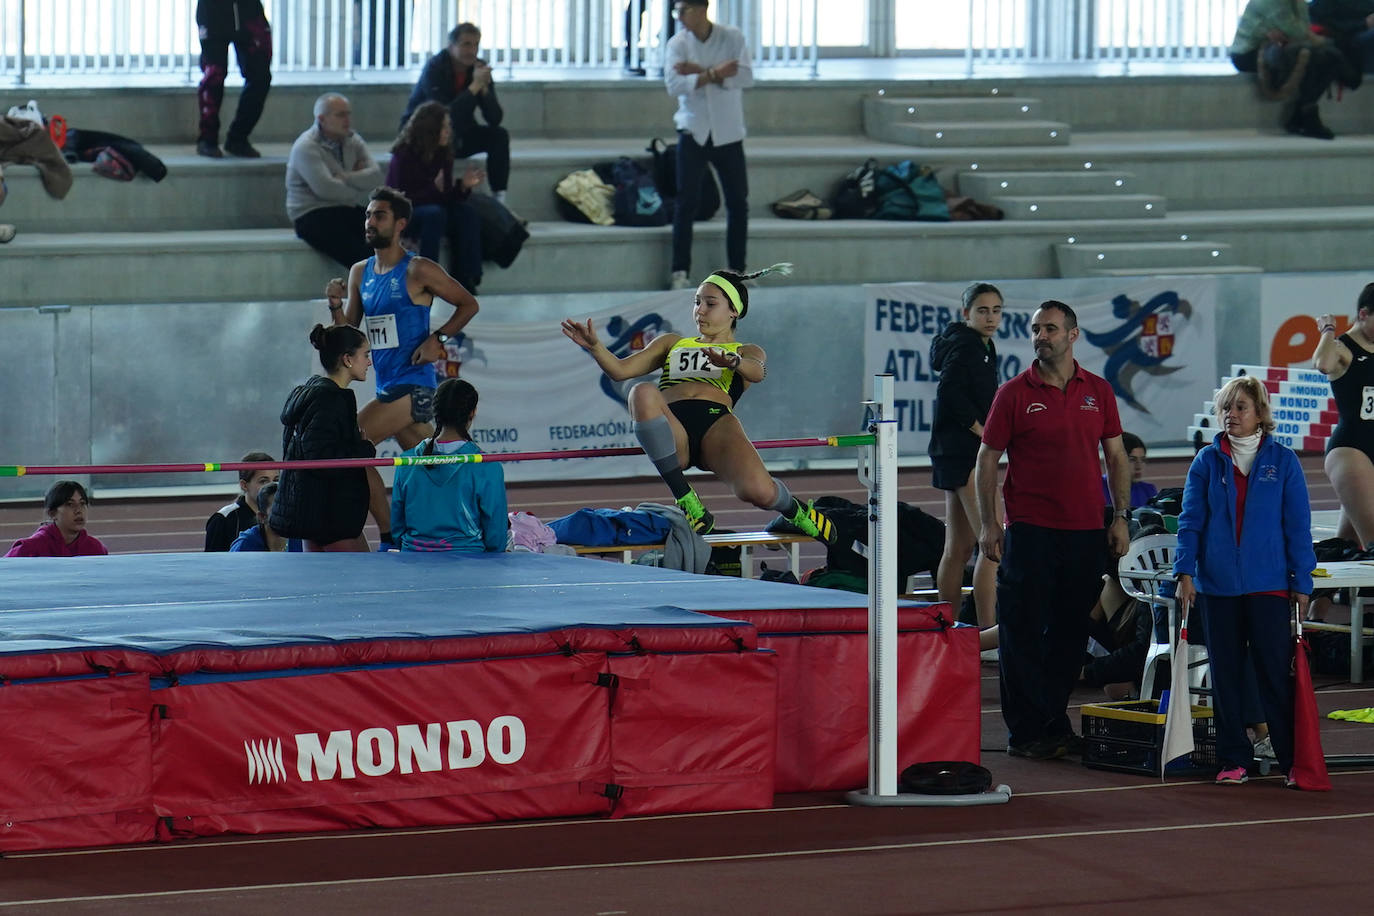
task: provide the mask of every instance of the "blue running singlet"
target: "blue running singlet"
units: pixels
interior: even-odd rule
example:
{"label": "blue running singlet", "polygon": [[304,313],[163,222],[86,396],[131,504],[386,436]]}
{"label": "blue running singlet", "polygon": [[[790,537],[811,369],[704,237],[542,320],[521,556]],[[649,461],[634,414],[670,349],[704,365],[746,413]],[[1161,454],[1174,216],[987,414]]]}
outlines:
{"label": "blue running singlet", "polygon": [[398,264],[384,274],[374,273],[375,255],[366,261],[360,289],[364,314],[363,329],[369,338],[376,377],[376,387],[379,394],[399,385],[417,385],[433,389],[438,384],[434,364],[411,365],[412,353],[430,333],[430,307],[417,305],[410,299],[405,282],[409,265],[414,255],[408,251]]}

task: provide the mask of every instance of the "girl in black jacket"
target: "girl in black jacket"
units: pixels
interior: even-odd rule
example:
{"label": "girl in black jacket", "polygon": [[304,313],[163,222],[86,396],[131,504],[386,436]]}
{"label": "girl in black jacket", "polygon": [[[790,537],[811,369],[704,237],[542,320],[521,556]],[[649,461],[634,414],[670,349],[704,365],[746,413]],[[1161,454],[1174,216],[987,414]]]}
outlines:
{"label": "girl in black jacket", "polygon": [[[929,448],[933,486],[945,491],[946,535],[944,551],[937,570],[936,583],[940,599],[960,607],[964,570],[979,539],[979,514],[972,474],[981,440],[982,428],[998,386],[998,363],[993,337],[1001,323],[1003,299],[998,288],[988,283],[974,283],[962,295],[963,322],[952,322],[931,343],[930,366],[940,373]],[[996,566],[980,556],[974,568],[973,593],[980,627],[987,628],[996,624]]]}
{"label": "girl in black jacket", "polygon": [[[324,326],[317,324],[310,333],[310,341],[318,351],[327,376],[314,376],[293,390],[282,410],[284,460],[294,460],[375,457],[375,446],[363,437],[358,427],[356,398],[348,384],[365,380],[371,363],[370,346],[365,335],[351,325]],[[282,536],[304,539],[306,551],[368,551],[368,544],[362,533],[368,509],[369,487],[365,468],[304,470],[286,469],[282,473],[269,524]]]}

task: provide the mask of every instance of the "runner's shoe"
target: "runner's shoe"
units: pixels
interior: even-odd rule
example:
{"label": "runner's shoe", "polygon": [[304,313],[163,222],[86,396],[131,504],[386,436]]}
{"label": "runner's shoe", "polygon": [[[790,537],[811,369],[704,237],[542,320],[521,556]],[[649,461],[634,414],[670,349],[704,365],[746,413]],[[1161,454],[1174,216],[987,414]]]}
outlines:
{"label": "runner's shoe", "polygon": [[1216,775],[1215,783],[1219,785],[1236,785],[1243,784],[1248,781],[1248,775],[1245,767],[1231,767],[1222,770]]}
{"label": "runner's shoe", "polygon": [[684,513],[694,532],[701,535],[709,534],[714,528],[714,517],[704,506],[695,490],[690,490],[687,494],[675,500],[676,504]]}
{"label": "runner's shoe", "polygon": [[820,541],[828,546],[833,545],[839,536],[834,525],[828,517],[818,510],[810,503],[802,503],[798,500],[798,508],[792,517],[788,521],[804,534]]}

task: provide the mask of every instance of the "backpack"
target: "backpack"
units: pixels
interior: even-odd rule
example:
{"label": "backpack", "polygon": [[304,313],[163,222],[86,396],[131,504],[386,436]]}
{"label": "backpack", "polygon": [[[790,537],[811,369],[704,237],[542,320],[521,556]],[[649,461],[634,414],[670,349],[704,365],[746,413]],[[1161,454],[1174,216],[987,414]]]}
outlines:
{"label": "backpack", "polygon": [[[653,175],[656,185],[663,196],[674,200],[679,196],[676,178],[676,144],[666,142],[659,138],[654,138],[646,149],[653,157]],[[694,221],[710,220],[721,207],[721,194],[713,170],[709,167],[703,171],[701,189]]]}
{"label": "backpack", "polygon": [[480,222],[483,260],[494,262],[503,268],[509,267],[518,254],[529,235],[523,222],[501,203],[489,195],[474,193],[468,197],[468,203],[477,210]]}
{"label": "backpack", "polygon": [[[902,590],[912,574],[929,571],[933,577],[944,549],[945,523],[916,506],[899,501],[897,509],[897,555],[898,589]],[[856,541],[866,544],[868,539],[868,507],[839,497],[822,495],[813,504],[828,516],[837,529],[837,542],[828,547],[826,566],[830,574],[846,574],[867,582],[867,559],[854,552],[850,546]],[[765,530],[772,532],[789,532],[794,529],[786,520],[779,518],[768,524]]]}
{"label": "backpack", "polygon": [[917,165],[910,160],[904,160],[879,171],[875,182],[878,204],[873,216],[880,219],[899,220],[950,221],[950,214],[943,192],[931,168]]}
{"label": "backpack", "polygon": [[613,165],[613,209],[615,224],[626,226],[663,226],[671,220],[671,206],[664,200],[648,170],[637,162],[627,157],[619,157]]}
{"label": "backpack", "polygon": [[136,169],[128,159],[117,149],[113,147],[105,147],[98,152],[94,161],[93,170],[97,175],[120,181],[133,181],[136,175]]}
{"label": "backpack", "polygon": [[871,218],[877,208],[876,180],[877,170],[877,160],[870,158],[850,172],[842,179],[834,197],[834,217],[841,219]]}

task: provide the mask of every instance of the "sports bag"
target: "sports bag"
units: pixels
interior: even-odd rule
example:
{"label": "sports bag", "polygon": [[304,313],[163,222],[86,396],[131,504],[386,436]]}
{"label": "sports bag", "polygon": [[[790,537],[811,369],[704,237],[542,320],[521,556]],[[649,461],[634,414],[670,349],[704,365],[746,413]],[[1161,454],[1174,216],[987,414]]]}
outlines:
{"label": "sports bag", "polygon": [[832,211],[823,201],[808,189],[802,189],[787,195],[772,205],[773,212],[781,218],[815,220],[832,218]]}
{"label": "sports bag", "polygon": [[591,223],[608,226],[614,224],[613,202],[614,188],[596,168],[576,170],[570,173],[558,182],[555,188],[555,201],[560,214],[565,219],[572,222]]}
{"label": "sports bag", "polygon": [[871,218],[878,206],[876,188],[877,160],[870,158],[850,172],[841,180],[834,197],[834,217],[841,219]]}
{"label": "sports bag", "polygon": [[873,216],[880,219],[897,220],[949,221],[951,217],[943,192],[931,168],[917,165],[910,160],[904,160],[882,170],[876,177],[878,204]]}
{"label": "sports bag", "polygon": [[[675,200],[679,195],[676,178],[676,159],[677,145],[655,137],[645,149],[653,155],[653,175],[656,185],[663,196]],[[710,220],[721,207],[721,194],[713,170],[709,166],[703,170],[701,189],[694,221]]]}
{"label": "sports bag", "polygon": [[661,194],[648,170],[637,162],[627,157],[619,157],[613,165],[613,216],[616,224],[626,226],[665,226],[671,219],[671,207]]}
{"label": "sports bag", "polygon": [[519,253],[529,234],[523,222],[501,203],[489,195],[473,193],[467,201],[477,210],[480,222],[483,260],[494,262],[503,268],[509,267]]}

